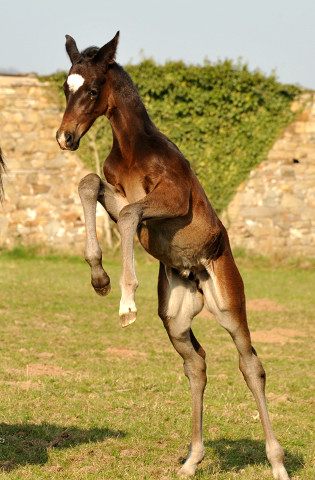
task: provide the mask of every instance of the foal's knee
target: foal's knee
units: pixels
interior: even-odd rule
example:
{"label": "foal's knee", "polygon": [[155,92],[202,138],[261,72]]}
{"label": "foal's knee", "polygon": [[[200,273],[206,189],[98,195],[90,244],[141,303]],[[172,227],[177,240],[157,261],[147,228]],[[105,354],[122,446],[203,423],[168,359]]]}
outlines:
{"label": "foal's knee", "polygon": [[97,199],[98,196],[101,183],[101,179],[97,174],[91,173],[82,178],[79,184],[78,189],[80,197]]}
{"label": "foal's knee", "polygon": [[139,207],[134,205],[135,204],[128,204],[123,207],[120,212],[118,217],[117,226],[120,234],[123,234],[126,228],[129,229],[136,231],[136,228],[140,220],[141,216],[141,212]]}

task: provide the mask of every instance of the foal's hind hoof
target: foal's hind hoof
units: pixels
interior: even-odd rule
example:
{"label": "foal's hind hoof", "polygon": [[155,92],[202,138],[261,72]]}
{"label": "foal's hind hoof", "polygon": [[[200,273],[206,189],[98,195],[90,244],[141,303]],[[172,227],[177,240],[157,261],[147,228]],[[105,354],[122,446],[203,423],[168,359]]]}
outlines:
{"label": "foal's hind hoof", "polygon": [[196,468],[189,469],[185,468],[182,467],[177,473],[177,476],[181,478],[190,478],[194,476],[195,474]]}
{"label": "foal's hind hoof", "polygon": [[109,282],[109,284],[105,286],[100,288],[99,287],[95,287],[92,283],[92,285],[96,293],[101,296],[105,296],[109,294],[111,289],[111,285]]}
{"label": "foal's hind hoof", "polygon": [[132,324],[136,319],[137,312],[128,312],[120,315],[122,329]]}

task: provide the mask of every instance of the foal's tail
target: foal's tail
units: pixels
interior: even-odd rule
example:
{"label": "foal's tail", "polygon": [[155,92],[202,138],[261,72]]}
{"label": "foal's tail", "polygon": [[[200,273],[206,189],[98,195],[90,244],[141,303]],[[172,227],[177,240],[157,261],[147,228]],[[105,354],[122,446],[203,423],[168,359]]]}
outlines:
{"label": "foal's tail", "polygon": [[0,202],[1,204],[4,200],[4,193],[2,177],[3,173],[7,172],[6,171],[6,166],[3,159],[2,154],[1,147],[0,150]]}

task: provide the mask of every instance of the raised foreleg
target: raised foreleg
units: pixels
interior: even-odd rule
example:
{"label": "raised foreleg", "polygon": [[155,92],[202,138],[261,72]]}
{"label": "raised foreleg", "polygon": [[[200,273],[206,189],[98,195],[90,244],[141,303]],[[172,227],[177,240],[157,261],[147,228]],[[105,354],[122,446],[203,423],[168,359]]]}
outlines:
{"label": "raised foreleg", "polygon": [[205,306],[214,313],[220,325],[224,327],[230,334],[237,348],[239,355],[239,367],[249,388],[253,394],[256,402],[266,439],[266,452],[271,465],[274,478],[278,480],[289,480],[284,464],[284,452],[276,438],[272,428],[267,408],[265,394],[265,372],[255,350],[252,346],[246,316],[244,288],[242,280],[231,255],[227,253],[214,262],[208,262],[207,271],[200,275],[200,286],[203,291],[205,299]]}
{"label": "raised foreleg", "polygon": [[159,304],[159,315],[162,319],[170,339],[174,347],[184,360],[184,370],[185,374],[189,380],[192,397],[192,438],[187,458],[184,464],[179,471],[178,476],[187,477],[194,475],[198,464],[204,459],[204,450],[202,428],[203,404],[203,395],[207,380],[206,373],[205,353],[195,337],[191,329],[191,322],[194,316],[200,312],[203,306],[203,297],[197,287],[195,282],[181,278],[176,271],[161,264],[160,265],[159,282],[158,286]]}
{"label": "raised foreleg", "polygon": [[110,292],[110,280],[102,265],[102,252],[97,238],[96,229],[96,209],[97,201],[99,201],[112,217],[117,219],[120,211],[127,202],[124,198],[119,195],[112,186],[105,182],[96,174],[89,174],[81,180],[78,189],[84,212],[86,229],[86,235],[85,258],[91,268],[91,283],[97,294],[104,296]]}
{"label": "raised foreleg", "polygon": [[[189,208],[189,191],[187,195],[184,189],[174,185],[162,184],[141,200],[132,204],[129,204],[122,209],[119,215],[117,224],[119,232],[121,236],[122,254],[122,272],[120,280],[121,293],[121,297],[119,313],[123,327],[129,325],[135,321],[137,311],[135,303],[135,293],[138,283],[136,276],[134,262],[134,237],[141,222],[148,220],[160,220],[186,215]],[[173,201],[169,202],[169,196],[170,188],[172,188]]]}

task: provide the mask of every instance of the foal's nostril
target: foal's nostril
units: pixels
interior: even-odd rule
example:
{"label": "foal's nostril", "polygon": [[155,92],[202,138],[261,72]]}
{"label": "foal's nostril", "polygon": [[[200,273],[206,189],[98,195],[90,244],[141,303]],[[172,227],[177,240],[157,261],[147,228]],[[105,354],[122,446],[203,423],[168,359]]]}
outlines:
{"label": "foal's nostril", "polygon": [[65,133],[65,142],[67,147],[71,147],[73,143],[73,136],[70,131],[69,133],[68,131],[66,132]]}

